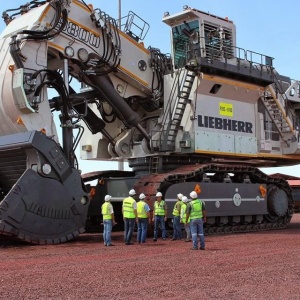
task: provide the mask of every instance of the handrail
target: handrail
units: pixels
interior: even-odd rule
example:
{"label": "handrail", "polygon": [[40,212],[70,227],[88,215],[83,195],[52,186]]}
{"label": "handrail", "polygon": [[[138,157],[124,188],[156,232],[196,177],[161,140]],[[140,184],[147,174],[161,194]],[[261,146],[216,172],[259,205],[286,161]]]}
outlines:
{"label": "handrail", "polygon": [[[258,65],[262,67],[267,67],[272,68],[274,58],[268,55],[267,55],[249,50],[246,50],[240,47],[232,45],[227,46],[227,45],[216,44],[216,45],[213,44],[209,45],[207,38],[203,37],[199,37],[195,44],[195,42],[186,41],[182,40],[182,42],[186,43],[187,47],[187,54],[193,52],[197,49],[199,49],[200,55],[201,57],[205,57],[209,59],[215,60],[219,60],[224,58],[226,60],[235,58],[238,60],[243,60],[248,62],[253,65]],[[195,45],[199,45],[201,47],[195,47]]]}
{"label": "handrail", "polygon": [[[172,114],[171,109],[172,105],[175,102],[178,95],[180,92],[180,76],[183,70],[185,70],[185,68],[181,68],[177,70],[177,72],[170,94],[169,98],[167,102],[167,106],[165,107],[165,111],[162,120],[162,126],[164,126],[165,125],[168,114],[169,112],[169,116],[171,119]],[[176,92],[177,90],[177,96],[175,97],[174,97]]]}
{"label": "handrail", "polygon": [[274,80],[275,86],[279,93],[282,97],[284,101],[285,105],[285,114],[290,117],[291,116],[293,120],[296,116],[293,108],[285,93],[285,92],[276,75],[273,71],[272,74],[273,78],[274,76]]}
{"label": "handrail", "polygon": [[[260,53],[248,50],[246,50],[246,57],[248,61],[252,63],[257,64],[264,66],[268,66],[272,67],[273,65],[273,59],[275,59],[271,57]],[[253,58],[254,56],[260,58],[260,61],[255,61]],[[250,60],[249,61],[248,56],[250,56]]]}
{"label": "handrail", "polygon": [[[121,23],[123,19],[126,19],[126,23],[121,25],[122,30],[127,33],[133,35],[138,41],[143,40],[146,36],[148,32],[150,27],[149,23],[148,23],[132,11],[129,11],[128,15],[121,18]],[[136,31],[140,32],[138,33],[134,32]]]}

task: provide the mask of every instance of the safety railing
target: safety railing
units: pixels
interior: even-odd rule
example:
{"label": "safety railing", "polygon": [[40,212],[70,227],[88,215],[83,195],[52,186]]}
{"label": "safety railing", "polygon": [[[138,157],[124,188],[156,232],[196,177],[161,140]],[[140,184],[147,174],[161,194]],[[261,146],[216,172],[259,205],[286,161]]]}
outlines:
{"label": "safety railing", "polygon": [[133,12],[129,11],[128,15],[122,18],[121,19],[121,24],[125,19],[125,23],[121,25],[121,29],[130,36],[137,41],[139,41],[144,40],[144,39],[148,32],[150,27],[150,25],[145,21]]}
{"label": "safety railing", "polygon": [[186,63],[190,60],[199,57],[207,58],[208,61],[212,63],[215,61],[221,61],[225,64],[233,64],[232,60],[236,59],[237,66],[240,66],[244,64],[248,64],[250,69],[256,69],[262,72],[273,68],[273,57],[267,55],[252,51],[243,49],[243,48],[232,45],[210,44],[207,38],[203,37],[199,37],[197,42],[181,41],[186,43],[185,50],[186,48]]}

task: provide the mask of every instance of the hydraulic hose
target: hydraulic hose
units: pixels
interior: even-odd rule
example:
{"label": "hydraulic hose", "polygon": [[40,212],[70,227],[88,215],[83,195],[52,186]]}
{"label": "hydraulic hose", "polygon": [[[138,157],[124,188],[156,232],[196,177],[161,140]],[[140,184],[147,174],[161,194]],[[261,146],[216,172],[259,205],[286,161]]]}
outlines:
{"label": "hydraulic hose", "polygon": [[130,127],[136,127],[148,142],[150,138],[148,134],[140,124],[141,120],[137,113],[136,114],[117,92],[109,80],[107,76],[86,75],[94,86],[94,88],[98,89],[99,91],[114,110],[119,118],[123,121],[126,126]]}

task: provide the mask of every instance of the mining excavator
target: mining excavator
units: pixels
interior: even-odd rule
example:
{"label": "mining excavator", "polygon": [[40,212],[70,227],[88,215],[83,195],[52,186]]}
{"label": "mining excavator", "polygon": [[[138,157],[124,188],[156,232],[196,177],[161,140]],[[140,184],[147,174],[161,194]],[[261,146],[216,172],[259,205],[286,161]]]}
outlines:
{"label": "mining excavator", "polygon": [[[164,54],[157,47],[145,47],[144,40],[150,27],[146,21],[131,11],[124,18],[114,19],[100,9],[87,4],[82,0],[33,0],[15,9],[7,9],[2,15],[6,26],[0,37],[0,192],[0,234],[35,244],[54,244],[71,240],[86,230],[97,227],[101,222],[100,207],[106,193],[112,196],[117,222],[122,222],[121,202],[131,188],[146,195],[151,207],[157,191],[161,191],[171,213],[178,192],[187,195],[194,190],[205,203],[207,211],[206,234],[240,232],[285,228],[293,215],[293,199],[291,189],[285,180],[266,175],[258,168],[294,165],[300,162],[299,131],[300,90],[298,81],[279,74],[274,67],[272,57],[238,47],[236,43],[236,27],[231,20],[185,6],[181,12],[172,15],[165,13],[162,20],[171,30],[171,54]],[[74,152],[78,145],[82,159],[90,160],[127,162],[132,171],[116,170],[101,170],[101,165],[93,172],[81,175]],[[59,139],[53,116],[59,114],[62,138]],[[97,185],[93,187],[89,182],[97,178]],[[49,89],[56,91],[50,98]]]}

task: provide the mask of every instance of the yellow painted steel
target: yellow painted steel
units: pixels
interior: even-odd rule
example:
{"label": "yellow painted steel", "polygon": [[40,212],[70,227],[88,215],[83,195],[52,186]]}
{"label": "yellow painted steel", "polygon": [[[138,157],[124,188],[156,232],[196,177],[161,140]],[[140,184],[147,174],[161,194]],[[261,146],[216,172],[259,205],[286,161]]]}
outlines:
{"label": "yellow painted steel", "polygon": [[86,11],[90,13],[91,13],[90,9],[87,7],[82,3],[76,0],[73,0],[73,3],[81,8]]}
{"label": "yellow painted steel", "polygon": [[251,154],[228,152],[221,152],[202,150],[195,150],[195,153],[204,154],[214,155],[225,156],[240,157],[259,158],[263,158],[280,159],[295,160],[299,161],[300,159],[300,155],[293,155],[273,154],[269,154],[263,153]]}
{"label": "yellow painted steel", "polygon": [[48,42],[48,44],[49,46],[57,49],[63,52],[65,48],[62,47],[52,42]]}
{"label": "yellow painted steel", "polygon": [[264,88],[260,86],[253,84],[237,81],[232,79],[228,79],[217,76],[207,75],[208,74],[203,74],[202,77],[204,80],[216,82],[230,85],[240,87],[251,90],[256,90],[262,92],[264,91]]}
{"label": "yellow painted steel", "polygon": [[118,69],[119,69],[123,72],[130,76],[145,86],[148,86],[148,82],[145,81],[141,79],[134,74],[129,71],[121,66],[119,64]]}

